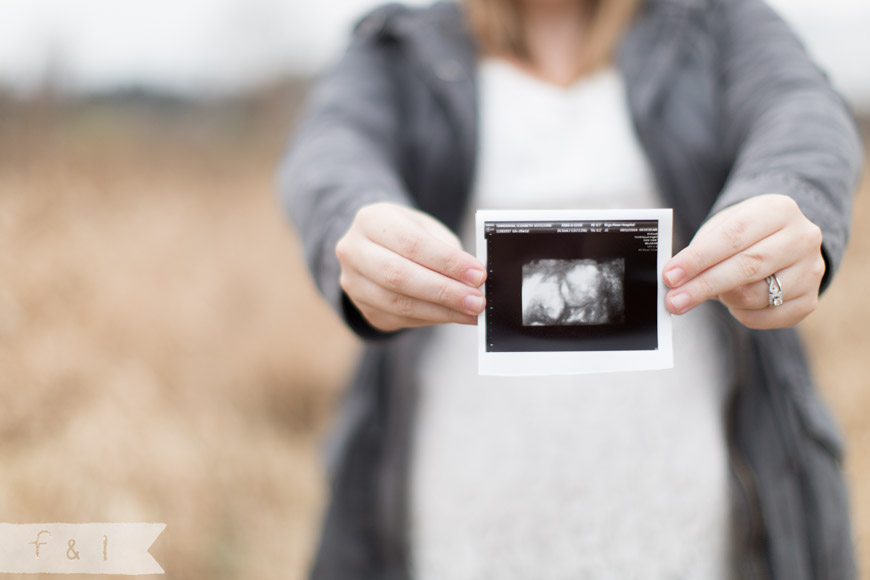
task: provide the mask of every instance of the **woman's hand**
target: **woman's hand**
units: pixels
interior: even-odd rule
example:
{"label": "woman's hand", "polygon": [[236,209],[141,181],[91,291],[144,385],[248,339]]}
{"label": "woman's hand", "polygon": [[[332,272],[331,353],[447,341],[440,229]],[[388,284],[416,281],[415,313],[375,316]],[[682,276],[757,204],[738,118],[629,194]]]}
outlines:
{"label": "woman's hand", "polygon": [[[666,296],[667,307],[673,314],[683,314],[711,297],[720,300],[737,320],[750,328],[765,329],[791,327],[816,309],[821,280],[826,268],[821,252],[822,234],[820,229],[806,218],[792,199],[786,196],[770,194],[753,198],[725,209],[708,220],[698,231],[690,245],[673,257],[664,268],[663,279],[671,289]],[[768,284],[764,279],[775,273],[782,286],[784,301],[781,306],[768,307]]]}
{"label": "woman's hand", "polygon": [[485,268],[477,259],[462,250],[458,238],[441,223],[425,213],[390,203],[378,203],[363,207],[358,211],[350,228],[336,245],[336,253],[341,265],[340,286],[370,324],[383,331],[448,322],[475,324],[477,315],[483,311],[486,302],[480,288],[486,277]]}

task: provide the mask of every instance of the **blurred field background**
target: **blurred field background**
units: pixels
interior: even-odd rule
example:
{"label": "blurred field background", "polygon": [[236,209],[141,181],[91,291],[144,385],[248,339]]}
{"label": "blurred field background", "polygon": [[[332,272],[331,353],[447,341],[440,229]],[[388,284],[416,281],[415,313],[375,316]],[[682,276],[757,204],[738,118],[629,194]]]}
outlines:
{"label": "blurred field background", "polygon": [[[308,84],[303,78],[320,70],[340,51],[353,20],[378,0],[147,0],[7,0],[0,3],[0,522],[166,522],[167,528],[151,550],[171,580],[301,579],[305,576],[326,492],[317,449],[359,346],[316,295],[272,186],[275,169]],[[840,274],[818,310],[804,325],[820,382],[849,439],[848,471],[865,579],[870,580],[870,365],[870,303],[863,299],[870,284],[869,178],[857,203],[855,237]],[[870,79],[865,55],[870,54],[870,6],[863,0],[772,0],[789,18],[853,103],[870,116]]]}
{"label": "blurred field background", "polygon": [[[50,92],[28,100],[0,99],[0,522],[159,521],[169,525],[151,550],[171,579],[303,579],[325,495],[317,447],[358,345],[316,295],[300,258],[297,240],[285,221],[273,188],[273,174],[306,84],[289,81],[228,100],[190,101],[131,92],[74,100],[59,99]],[[870,384],[868,379],[870,255],[870,183],[866,180],[855,213],[855,235],[840,275],[805,328],[822,386],[851,443],[847,469],[854,497],[857,537],[864,562],[870,562]]]}
{"label": "blurred field background", "polygon": [[151,550],[172,579],[303,578],[324,494],[317,458],[319,437],[352,358],[355,343],[316,296],[302,265],[296,241],[277,204],[272,178],[302,90],[292,83],[237,100],[201,103],[131,94],[74,102],[55,101],[50,95],[25,102],[0,101],[0,522],[167,522],[167,529]]}

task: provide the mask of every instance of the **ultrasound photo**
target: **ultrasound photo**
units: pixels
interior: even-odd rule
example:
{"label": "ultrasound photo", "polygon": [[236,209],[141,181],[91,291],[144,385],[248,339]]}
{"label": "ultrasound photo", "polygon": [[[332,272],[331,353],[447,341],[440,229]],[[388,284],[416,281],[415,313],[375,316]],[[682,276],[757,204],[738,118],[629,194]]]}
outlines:
{"label": "ultrasound photo", "polygon": [[590,259],[563,260],[559,259],[540,259],[524,264],[522,270],[522,326],[555,326],[596,325],[622,323],[624,316],[625,302],[624,287],[625,263],[623,258],[602,262]]}
{"label": "ultrasound photo", "polygon": [[671,249],[672,215],[669,209],[642,209],[638,210],[478,210],[476,217],[478,257],[488,268],[484,289],[487,307],[478,322],[479,373],[484,374],[511,375],[573,374],[669,368],[673,365],[670,318],[664,306],[665,287],[660,275]]}

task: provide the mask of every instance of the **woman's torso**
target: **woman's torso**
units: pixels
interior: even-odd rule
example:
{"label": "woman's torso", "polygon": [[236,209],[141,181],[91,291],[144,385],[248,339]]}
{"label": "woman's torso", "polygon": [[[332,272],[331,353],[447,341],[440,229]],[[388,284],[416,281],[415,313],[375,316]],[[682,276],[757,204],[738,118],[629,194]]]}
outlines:
{"label": "woman's torso", "polygon": [[[493,577],[567,578],[593,574],[597,578],[726,578],[730,557],[728,484],[723,415],[727,377],[724,355],[710,310],[702,308],[674,320],[675,369],[669,371],[541,378],[499,378],[476,375],[476,329],[457,325],[438,327],[419,371],[420,390],[411,479],[411,539],[413,567],[418,580]],[[480,68],[480,146],[475,189],[467,219],[478,208],[654,207],[662,205],[632,129],[620,77],[611,69],[587,78],[570,88],[561,89],[536,81],[501,61],[486,61]],[[472,250],[473,238],[465,226],[462,241]]]}

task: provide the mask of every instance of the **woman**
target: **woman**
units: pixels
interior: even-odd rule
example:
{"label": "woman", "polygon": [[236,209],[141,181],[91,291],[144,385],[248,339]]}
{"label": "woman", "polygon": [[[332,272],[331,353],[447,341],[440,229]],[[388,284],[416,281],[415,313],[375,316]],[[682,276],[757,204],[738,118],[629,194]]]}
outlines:
{"label": "woman", "polygon": [[[282,170],[282,189],[303,238],[309,264],[322,292],[368,345],[357,378],[344,404],[331,449],[332,495],[313,578],[641,577],[646,578],[853,578],[854,568],[839,437],[811,385],[799,342],[790,328],[811,312],[842,258],[861,155],[857,134],[844,106],[783,23],[759,0],[649,0],[637,8],[630,1],[532,0],[468,0],[464,10],[449,2],[418,9],[387,5],[362,21],[343,60],[316,88]],[[668,309],[676,315],[674,371],[527,382],[476,377],[473,323],[484,307],[485,268],[456,239],[475,207],[673,207],[680,239],[692,240],[664,269]],[[775,303],[773,275],[786,300]]]}

